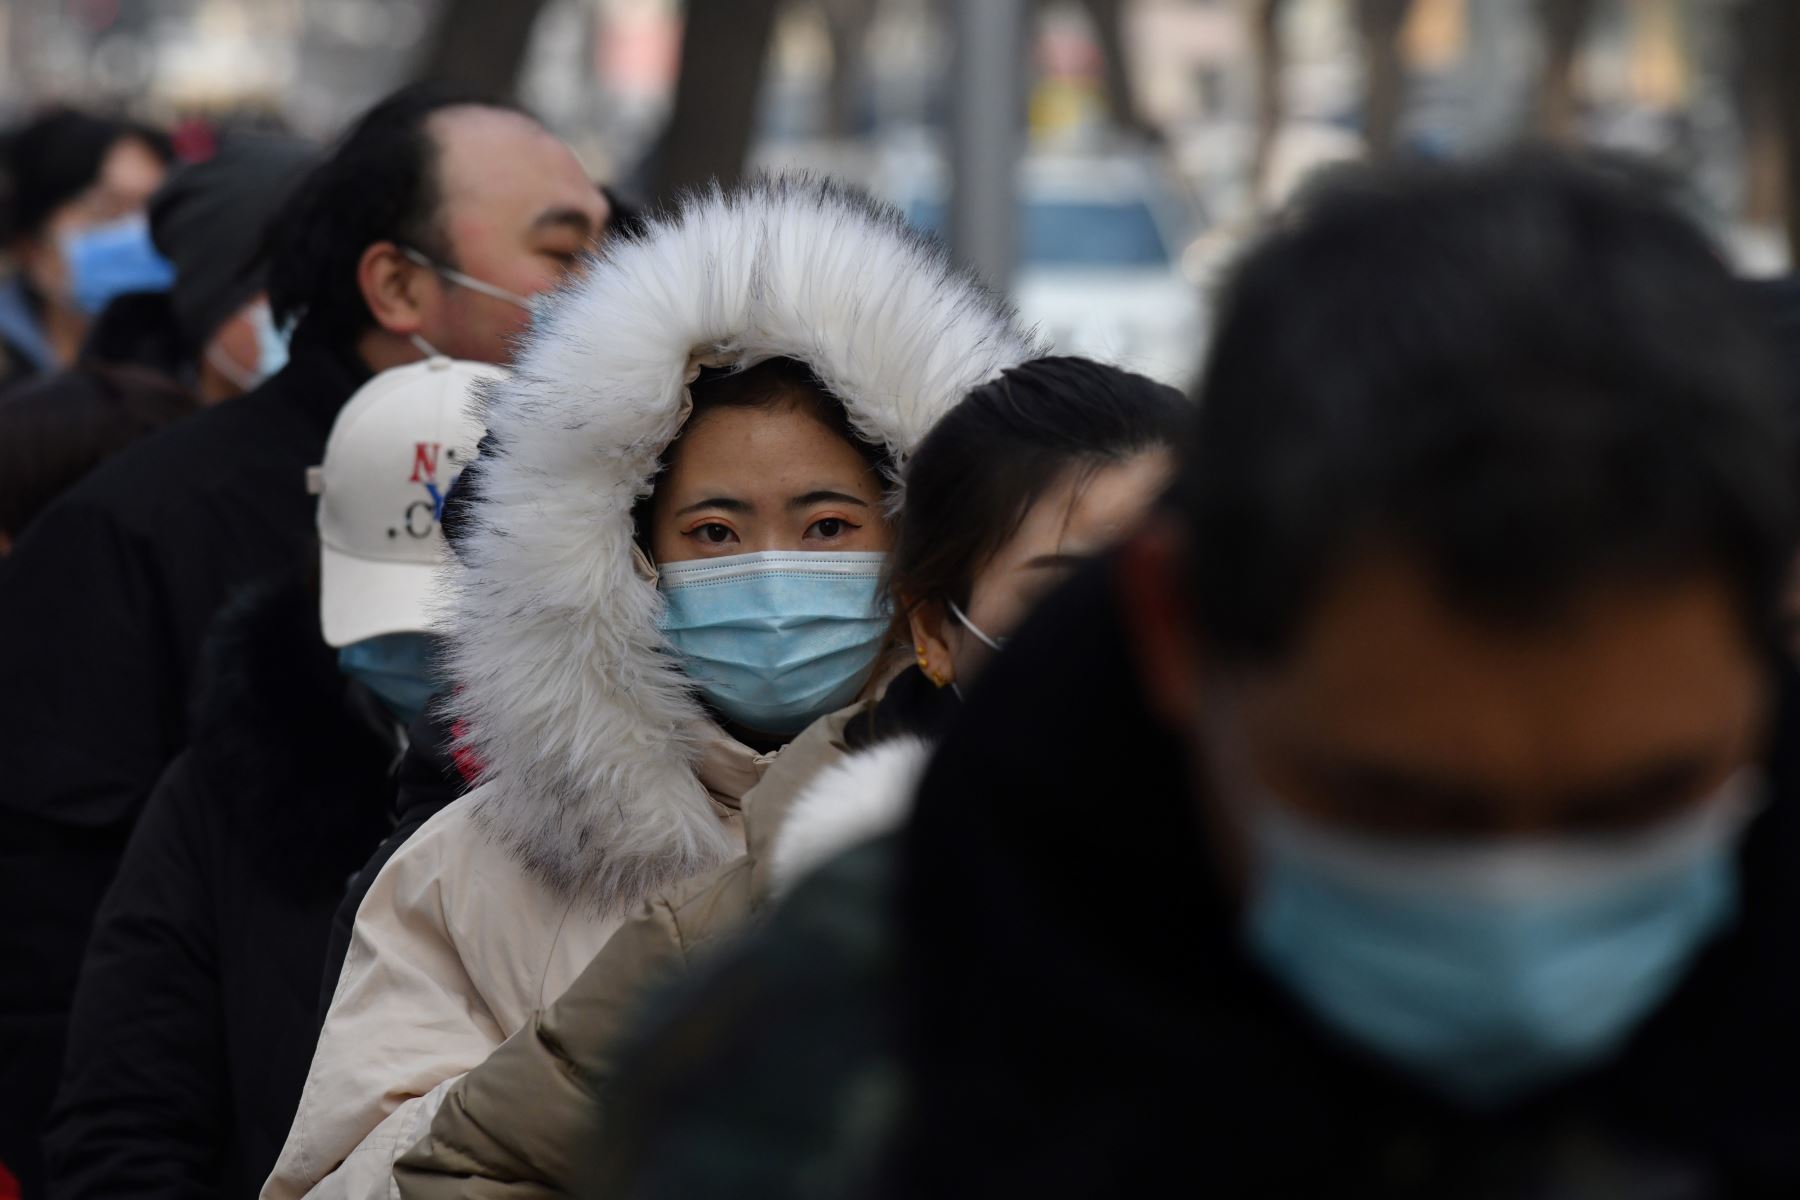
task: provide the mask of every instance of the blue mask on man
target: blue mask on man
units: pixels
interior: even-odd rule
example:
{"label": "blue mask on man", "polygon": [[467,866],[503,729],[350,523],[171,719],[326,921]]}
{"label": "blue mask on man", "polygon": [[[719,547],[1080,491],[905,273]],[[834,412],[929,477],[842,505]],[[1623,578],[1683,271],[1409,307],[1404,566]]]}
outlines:
{"label": "blue mask on man", "polygon": [[879,594],[884,554],[765,552],[669,564],[659,568],[665,610],[661,627],[700,693],[727,719],[753,731],[780,736],[799,732],[813,721],[850,703],[864,687],[889,631],[889,621]]}
{"label": "blue mask on man", "polygon": [[344,674],[368,687],[396,719],[410,727],[423,712],[428,700],[439,688],[435,666],[437,655],[431,636],[418,632],[404,632],[374,637],[351,643],[338,650],[338,666]]}
{"label": "blue mask on man", "polygon": [[79,310],[94,316],[117,296],[138,292],[159,292],[168,290],[175,281],[175,268],[157,252],[151,238],[147,220],[143,214],[134,214],[108,223],[92,226],[64,236],[59,243],[68,276],[69,292]]}
{"label": "blue mask on man", "polygon": [[1252,817],[1260,871],[1245,917],[1247,941],[1256,957],[1325,1024],[1470,1106],[1495,1106],[1606,1058],[1669,995],[1698,951],[1731,920],[1738,889],[1733,848],[1752,808],[1736,788],[1673,821],[1636,835],[1494,843],[1416,844],[1321,828],[1261,801]]}
{"label": "blue mask on man", "polygon": [[289,336],[276,326],[269,306],[266,300],[259,303],[252,311],[251,318],[255,332],[258,356],[257,372],[261,379],[267,379],[280,371],[287,365],[290,355]]}

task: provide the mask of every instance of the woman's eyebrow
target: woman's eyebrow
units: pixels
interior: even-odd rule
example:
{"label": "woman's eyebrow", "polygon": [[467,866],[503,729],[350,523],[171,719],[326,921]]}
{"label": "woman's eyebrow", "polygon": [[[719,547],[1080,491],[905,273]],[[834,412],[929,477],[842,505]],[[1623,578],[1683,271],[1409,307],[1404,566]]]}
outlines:
{"label": "woman's eyebrow", "polygon": [[1074,569],[1091,559],[1090,555],[1066,553],[1050,553],[1036,556],[1022,564],[1023,569],[1031,570],[1040,569]]}
{"label": "woman's eyebrow", "polygon": [[787,502],[786,507],[790,510],[804,508],[823,503],[839,503],[851,505],[866,509],[870,507],[867,501],[850,494],[831,490],[816,490],[793,498]]}
{"label": "woman's eyebrow", "polygon": [[713,509],[745,514],[754,512],[754,505],[747,501],[728,497],[712,497],[683,507],[677,510],[674,515],[680,517],[704,509]]}

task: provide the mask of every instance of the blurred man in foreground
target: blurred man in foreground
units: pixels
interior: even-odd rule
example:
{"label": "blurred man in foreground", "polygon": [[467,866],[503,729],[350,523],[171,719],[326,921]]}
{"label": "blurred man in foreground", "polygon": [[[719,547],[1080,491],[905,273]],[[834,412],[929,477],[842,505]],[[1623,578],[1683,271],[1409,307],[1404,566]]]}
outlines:
{"label": "blurred man in foreground", "polygon": [[278,219],[268,289],[276,325],[295,324],[288,365],[250,394],[183,423],[111,460],[40,516],[15,549],[0,589],[0,910],[12,915],[0,935],[0,1159],[18,1168],[36,1138],[59,1060],[64,1015],[87,928],[146,794],[187,739],[189,698],[199,646],[216,611],[245,584],[297,560],[313,531],[315,503],[297,483],[321,458],[327,433],[342,404],[372,373],[437,353],[498,363],[529,318],[530,296],[556,285],[607,227],[607,204],[568,148],[528,115],[437,88],[415,86],[377,104],[303,181]]}
{"label": "blurred man in foreground", "polygon": [[1165,509],[1112,560],[1079,580],[1009,643],[923,778],[911,828],[837,859],[800,886],[769,928],[661,1009],[611,1096],[595,1163],[606,1194],[1157,1195],[1174,1179],[1233,1195],[1578,1196],[1800,1195],[1800,959],[1795,697],[1778,649],[1779,605],[1795,542],[1793,461],[1756,316],[1701,236],[1647,188],[1567,164],[1524,161],[1349,183],[1302,206],[1245,261],[1226,295],[1193,444]]}

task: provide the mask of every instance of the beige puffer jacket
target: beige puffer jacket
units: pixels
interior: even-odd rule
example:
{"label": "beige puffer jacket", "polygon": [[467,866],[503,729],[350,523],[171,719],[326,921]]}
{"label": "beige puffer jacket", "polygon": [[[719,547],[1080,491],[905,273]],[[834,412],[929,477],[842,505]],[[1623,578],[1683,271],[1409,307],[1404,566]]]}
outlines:
{"label": "beige puffer jacket", "polygon": [[[599,911],[579,897],[559,897],[522,869],[514,858],[471,825],[479,796],[471,793],[442,810],[409,840],[379,874],[361,908],[294,1124],[263,1195],[278,1200],[301,1197],[362,1197],[391,1195],[394,1160],[426,1133],[447,1089],[566,989],[623,922],[623,915]],[[738,805],[772,762],[719,734],[699,771],[713,798],[721,827],[734,841],[742,836]]]}
{"label": "beige puffer jacket", "polygon": [[817,722],[785,749],[744,803],[747,854],[706,876],[684,882],[651,901],[620,928],[564,994],[476,1068],[447,1088],[427,1136],[399,1160],[394,1173],[403,1200],[519,1200],[576,1195],[579,1172],[602,1117],[603,1089],[612,1072],[615,1052],[649,991],[687,968],[693,956],[741,928],[805,871],[840,848],[893,827],[903,818],[926,753],[920,741],[902,738],[851,757],[844,731],[871,706],[868,701]]}

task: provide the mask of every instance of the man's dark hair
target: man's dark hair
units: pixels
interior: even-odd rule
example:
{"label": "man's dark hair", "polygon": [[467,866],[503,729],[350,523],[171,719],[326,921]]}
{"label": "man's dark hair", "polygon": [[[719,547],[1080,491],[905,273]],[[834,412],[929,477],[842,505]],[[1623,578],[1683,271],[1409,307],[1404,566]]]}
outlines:
{"label": "man's dark hair", "polygon": [[1035,501],[1070,472],[1090,473],[1149,449],[1177,446],[1191,421],[1192,407],[1179,391],[1131,372],[1078,357],[1053,356],[1018,364],[970,393],[938,422],[917,448],[906,468],[906,505],[889,563],[889,593],[911,605],[945,600],[966,606],[978,572],[1017,530]]}
{"label": "man's dark hair", "polygon": [[6,238],[35,237],[57,210],[96,183],[107,154],[122,141],[137,140],[166,164],[174,159],[170,141],[164,133],[134,121],[59,106],[46,110],[8,134],[0,151],[0,182],[5,187],[4,228]]}
{"label": "man's dark hair", "polygon": [[520,112],[515,106],[446,85],[425,83],[406,86],[375,105],[345,134],[325,160],[307,173],[272,224],[268,286],[272,314],[279,325],[299,317],[308,335],[339,345],[347,344],[374,323],[357,283],[357,265],[368,246],[387,240],[410,247],[447,266],[458,265],[439,221],[438,147],[427,127],[431,116],[451,107],[476,106]]}
{"label": "man's dark hair", "polygon": [[1200,384],[1200,415],[1176,495],[1188,529],[1200,629],[1216,654],[1266,660],[1286,650],[1341,567],[1355,556],[1391,548],[1423,564],[1459,611],[1512,624],[1549,620],[1580,588],[1600,581],[1650,581],[1696,570],[1715,570],[1735,588],[1753,634],[1772,635],[1794,546],[1796,506],[1790,456],[1764,325],[1702,234],[1659,192],[1619,167],[1533,154],[1482,164],[1369,173],[1310,197],[1243,260],[1224,293],[1211,358]]}

